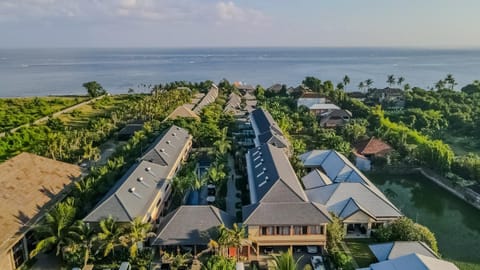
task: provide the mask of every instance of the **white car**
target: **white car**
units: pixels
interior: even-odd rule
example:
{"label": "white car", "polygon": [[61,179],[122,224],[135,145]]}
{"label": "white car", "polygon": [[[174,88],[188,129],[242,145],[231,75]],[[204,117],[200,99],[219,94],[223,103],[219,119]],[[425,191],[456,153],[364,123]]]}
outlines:
{"label": "white car", "polygon": [[310,254],[317,254],[318,252],[318,247],[316,246],[309,246],[305,247],[307,248],[307,253]]}
{"label": "white car", "polygon": [[311,262],[313,270],[324,270],[326,269],[324,264],[323,257],[321,256],[312,256],[311,258]]}

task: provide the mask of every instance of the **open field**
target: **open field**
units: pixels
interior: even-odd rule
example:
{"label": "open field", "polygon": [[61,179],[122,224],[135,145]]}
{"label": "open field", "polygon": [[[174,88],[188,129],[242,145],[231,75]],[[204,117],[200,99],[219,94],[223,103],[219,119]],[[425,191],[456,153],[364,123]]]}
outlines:
{"label": "open field", "polygon": [[42,97],[20,98],[8,98],[0,99],[0,131],[6,131],[24,124],[32,123],[34,121],[38,119],[52,114],[61,110],[69,107],[87,100],[89,98],[85,96],[79,96],[77,97]]}

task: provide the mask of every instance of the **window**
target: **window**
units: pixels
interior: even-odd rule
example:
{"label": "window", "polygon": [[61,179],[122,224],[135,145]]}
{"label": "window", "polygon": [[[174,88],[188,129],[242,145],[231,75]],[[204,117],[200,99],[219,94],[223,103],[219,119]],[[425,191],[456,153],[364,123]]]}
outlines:
{"label": "window", "polygon": [[312,226],[308,226],[308,232],[309,234],[313,234],[317,235],[319,234],[323,234],[323,226],[317,225],[310,225]]}
{"label": "window", "polygon": [[385,223],[381,222],[374,222],[376,223],[372,223],[371,229],[377,229],[383,227],[383,224]]}
{"label": "window", "polygon": [[160,198],[157,203],[156,206],[157,208],[159,206],[162,201],[162,198]]}
{"label": "window", "polygon": [[261,227],[261,235],[274,235],[274,227],[272,226],[264,226],[266,227]]}
{"label": "window", "polygon": [[276,234],[279,235],[290,235],[290,226],[277,226],[276,229]]}
{"label": "window", "polygon": [[20,267],[26,260],[25,255],[23,237],[12,249],[13,256],[15,267],[16,268]]}
{"label": "window", "polygon": [[297,235],[304,235],[308,234],[308,226],[294,226],[294,234]]}

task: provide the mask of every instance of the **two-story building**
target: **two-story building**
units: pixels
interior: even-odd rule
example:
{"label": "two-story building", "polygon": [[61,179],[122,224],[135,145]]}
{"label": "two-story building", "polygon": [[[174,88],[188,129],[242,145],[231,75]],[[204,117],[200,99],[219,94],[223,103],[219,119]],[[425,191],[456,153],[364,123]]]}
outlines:
{"label": "two-story building", "polygon": [[140,159],[140,161],[132,166],[117,183],[100,201],[97,205],[84,219],[85,223],[96,224],[101,220],[110,216],[114,218],[119,222],[127,223],[138,217],[145,222],[158,223],[159,217],[164,214],[164,210],[168,208],[170,200],[171,188],[170,182],[183,163],[186,159],[191,148],[192,139],[187,130],[176,126],[172,126],[162,135],[153,144]]}
{"label": "two-story building", "polygon": [[288,154],[290,153],[290,144],[284,135],[278,124],[267,110],[260,108],[253,111],[250,115],[250,120],[252,128],[255,134],[254,142],[256,147],[260,146],[263,144],[270,144],[276,147],[281,148]]}
{"label": "two-story building", "polygon": [[254,245],[254,250],[246,249],[257,255],[266,247],[283,247],[316,246],[322,248],[326,245],[326,224],[332,220],[326,208],[318,203],[310,202],[303,189],[284,151],[270,144],[264,144],[250,150],[246,155],[249,188],[251,204],[243,207],[244,224],[248,232],[248,240]]}

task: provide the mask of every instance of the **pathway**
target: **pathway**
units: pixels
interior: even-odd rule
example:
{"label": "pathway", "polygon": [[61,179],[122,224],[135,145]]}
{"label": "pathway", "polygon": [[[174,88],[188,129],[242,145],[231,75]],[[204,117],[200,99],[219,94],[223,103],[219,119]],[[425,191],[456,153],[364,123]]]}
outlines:
{"label": "pathway", "polygon": [[[60,115],[74,110],[79,108],[80,107],[95,101],[104,97],[106,96],[104,95],[103,95],[86,101],[72,106],[52,114],[52,116],[46,116],[36,120],[31,124],[29,123],[21,125],[12,129],[7,132],[11,133],[12,133],[23,127],[27,127],[31,125],[37,125],[48,120],[48,119],[53,118],[60,116]],[[0,137],[4,137],[6,133],[6,132],[2,132],[1,134],[0,132]]]}
{"label": "pathway", "polygon": [[230,155],[228,155],[228,164],[230,169],[229,171],[227,185],[226,207],[226,212],[235,217],[236,217],[236,211],[237,213],[236,204],[238,202],[240,202],[240,200],[237,196],[237,194],[240,194],[236,187],[235,181],[236,177],[233,157]]}
{"label": "pathway", "polygon": [[342,240],[341,244],[342,248],[347,255],[352,259],[351,263],[352,265],[355,269],[359,268],[359,266],[351,252],[347,245]]}

